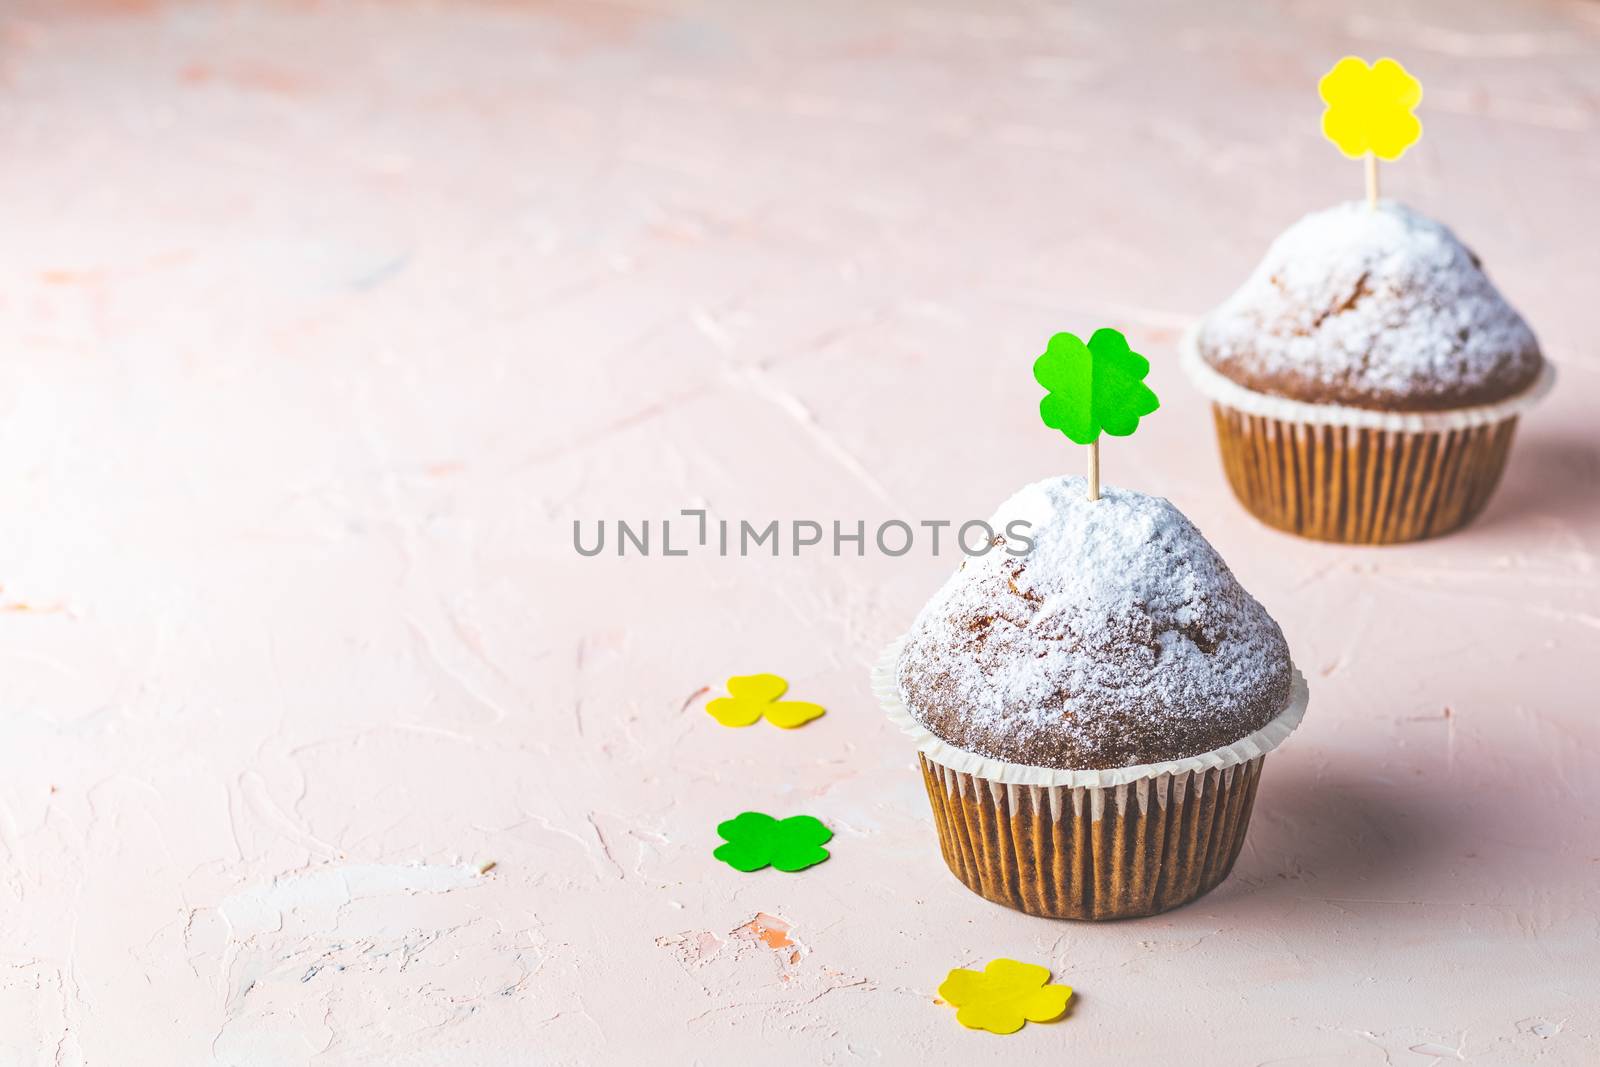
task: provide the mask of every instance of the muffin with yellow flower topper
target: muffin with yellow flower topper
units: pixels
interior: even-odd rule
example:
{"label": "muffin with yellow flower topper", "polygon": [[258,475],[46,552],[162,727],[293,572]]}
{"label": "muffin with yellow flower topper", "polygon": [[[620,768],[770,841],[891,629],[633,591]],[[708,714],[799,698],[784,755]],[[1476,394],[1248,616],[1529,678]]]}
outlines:
{"label": "muffin with yellow flower topper", "polygon": [[1448,228],[1398,203],[1348,203],[1305,217],[1279,236],[1248,280],[1185,339],[1184,363],[1193,380],[1211,400],[1226,473],[1246,509],[1270,525],[1308,537],[1351,543],[1389,543],[1421,539],[1454,530],[1482,511],[1501,476],[1519,416],[1545,392],[1552,376],[1530,328],[1487,278],[1480,261]]}
{"label": "muffin with yellow flower topper", "polygon": [[1211,400],[1226,473],[1237,496],[1252,513],[1272,526],[1312,538],[1350,543],[1400,543],[1443,534],[1465,524],[1483,509],[1502,475],[1518,419],[1548,389],[1553,376],[1529,327],[1488,279],[1477,256],[1444,225],[1378,195],[1378,160],[1398,160],[1423,132],[1413,110],[1422,101],[1422,84],[1394,60],[1346,56],[1320,80],[1323,134],[1348,157],[1365,159],[1367,199],[1308,215],[1279,236],[1245,284],[1185,337],[1183,357],[1190,376]]}

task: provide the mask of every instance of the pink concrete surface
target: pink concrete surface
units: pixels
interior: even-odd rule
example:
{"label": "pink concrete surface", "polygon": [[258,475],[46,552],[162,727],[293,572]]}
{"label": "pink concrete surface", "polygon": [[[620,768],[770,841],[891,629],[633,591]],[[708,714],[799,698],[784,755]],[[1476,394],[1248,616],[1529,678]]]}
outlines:
{"label": "pink concrete surface", "polygon": [[[1600,10],[1593,3],[1408,0],[1362,4],[930,2],[161,3],[156,0],[17,0],[0,16],[0,1063],[29,1065],[674,1063],[1589,1064],[1600,1062],[1600,361],[1596,357],[1600,159]],[[1023,482],[1081,466],[1077,450],[1037,425],[1029,362],[1049,332],[1118,324],[1151,359],[1164,407],[1133,440],[1107,442],[1105,478],[1171,497],[1281,622],[1314,693],[1306,725],[1268,763],[1248,844],[1231,880],[1195,905],[1151,920],[1085,926],[1035,919],[981,902],[944,870],[909,751],[870,702],[866,669],[956,562],[954,556],[578,558],[572,520],[661,518],[697,506],[725,519],[916,520],[980,517]],[[1480,523],[1441,542],[1375,551],[1299,542],[1251,522],[1225,487],[1204,407],[1175,370],[1178,331],[1231,290],[1277,232],[1302,213],[1361,193],[1361,172],[1318,138],[1315,78],[1342,53],[1398,55],[1426,84],[1424,141],[1384,175],[1385,191],[1455,225],[1538,332],[1562,380],[1520,434],[1504,487]],[[1003,1038],[962,1030],[934,993],[947,970],[999,956],[1044,963],[1079,992],[1069,1018]],[[799,875],[739,874],[711,860],[717,822],[747,808],[818,815],[836,830],[832,861]],[[703,688],[751,671],[779,671],[829,714],[799,731],[721,729],[703,712]]]}

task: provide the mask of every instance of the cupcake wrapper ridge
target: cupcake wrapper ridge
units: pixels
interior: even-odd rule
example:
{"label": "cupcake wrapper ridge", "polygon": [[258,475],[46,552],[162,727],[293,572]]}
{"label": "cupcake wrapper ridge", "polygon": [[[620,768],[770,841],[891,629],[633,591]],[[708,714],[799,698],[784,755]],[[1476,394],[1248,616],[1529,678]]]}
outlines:
{"label": "cupcake wrapper ridge", "polygon": [[1543,398],[1554,384],[1555,369],[1546,361],[1536,382],[1521,393],[1498,403],[1438,412],[1387,412],[1302,402],[1255,392],[1225,378],[1202,359],[1192,329],[1183,340],[1181,355],[1185,372],[1211,401],[1224,468],[1233,491],[1245,508],[1267,525],[1308,538],[1351,544],[1394,544],[1439,536],[1467,524],[1485,508],[1504,472],[1519,416]]}
{"label": "cupcake wrapper ridge", "polygon": [[1039,916],[1083,920],[1119,919],[1153,915],[1187,903],[1220,884],[1228,875],[1243,845],[1265,756],[1222,768],[1162,775],[1103,789],[1004,784],[946,768],[918,754],[946,865],[969,889],[988,900]]}
{"label": "cupcake wrapper ridge", "polygon": [[946,865],[964,885],[987,900],[1045,917],[1096,920],[1153,915],[1193,900],[1225,879],[1242,848],[1264,760],[1300,723],[1310,699],[1304,677],[1294,668],[1290,703],[1273,721],[1240,741],[1184,760],[1103,770],[1064,770],[1024,766],[979,756],[941,741],[913,717],[900,699],[896,669],[904,636],[886,648],[872,672],[872,686],[888,718],[916,742],[919,763]]}
{"label": "cupcake wrapper ridge", "polygon": [[1486,507],[1504,471],[1517,422],[1515,415],[1498,423],[1456,430],[1414,433],[1288,422],[1244,413],[1215,403],[1214,416],[1225,472],[1236,497],[1256,518],[1275,528],[1313,539],[1350,544],[1396,544],[1439,536],[1466,525]]}

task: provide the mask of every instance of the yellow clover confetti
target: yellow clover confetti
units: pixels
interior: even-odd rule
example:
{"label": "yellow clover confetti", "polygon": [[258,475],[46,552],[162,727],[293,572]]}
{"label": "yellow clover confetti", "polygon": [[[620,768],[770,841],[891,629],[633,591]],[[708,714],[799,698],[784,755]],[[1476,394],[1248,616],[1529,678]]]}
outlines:
{"label": "yellow clover confetti", "polygon": [[939,997],[957,1008],[957,1021],[965,1027],[985,1030],[997,1034],[1009,1034],[1021,1029],[1025,1021],[1046,1022],[1061,1017],[1072,994],[1071,987],[1049,984],[1050,970],[1041,966],[1001,958],[990,961],[982,972],[961,968],[953,969],[938,989]]}
{"label": "yellow clover confetti", "polygon": [[787,691],[788,681],[774,674],[747,675],[728,678],[727,688],[730,695],[709,701],[706,710],[722,725],[732,727],[750,726],[764,716],[773,725],[786,729],[793,729],[825,714],[825,710],[817,704],[798,701],[782,701],[778,699]]}
{"label": "yellow clover confetti", "polygon": [[1370,152],[1381,160],[1395,161],[1421,137],[1422,125],[1412,111],[1422,100],[1422,84],[1394,59],[1382,58],[1370,65],[1360,57],[1348,56],[1341,59],[1318,83],[1319,94],[1327,106],[1322,117],[1322,133],[1349,158],[1359,158]]}

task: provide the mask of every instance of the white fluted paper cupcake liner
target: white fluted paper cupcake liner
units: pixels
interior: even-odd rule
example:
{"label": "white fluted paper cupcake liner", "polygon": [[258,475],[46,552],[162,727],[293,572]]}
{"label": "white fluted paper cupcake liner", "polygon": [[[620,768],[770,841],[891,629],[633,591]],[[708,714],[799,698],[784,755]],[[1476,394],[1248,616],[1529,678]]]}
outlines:
{"label": "white fluted paper cupcake liner", "polygon": [[1539,376],[1524,391],[1498,402],[1439,411],[1413,412],[1391,412],[1331,404],[1311,403],[1263,393],[1239,385],[1213,368],[1200,354],[1197,342],[1198,324],[1185,332],[1179,345],[1180,365],[1194,386],[1211,401],[1246,414],[1284,421],[1408,433],[1450,432],[1499,423],[1527,411],[1543,399],[1554,385],[1556,374],[1553,364],[1544,359]]}
{"label": "white fluted paper cupcake liner", "polygon": [[1147,778],[1237,766],[1264,755],[1278,747],[1301,722],[1309,701],[1309,689],[1301,672],[1291,664],[1292,678],[1290,699],[1284,710],[1260,729],[1228,745],[1184,759],[1098,770],[1063,770],[1010,763],[964,750],[941,740],[914,717],[901,700],[895,668],[907,637],[903,636],[886,647],[870,674],[873,691],[888,718],[915,742],[917,749],[930,760],[950,769],[1003,784],[1051,786],[1074,788],[1110,788]]}

